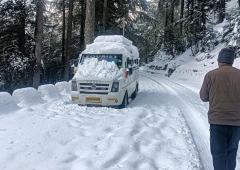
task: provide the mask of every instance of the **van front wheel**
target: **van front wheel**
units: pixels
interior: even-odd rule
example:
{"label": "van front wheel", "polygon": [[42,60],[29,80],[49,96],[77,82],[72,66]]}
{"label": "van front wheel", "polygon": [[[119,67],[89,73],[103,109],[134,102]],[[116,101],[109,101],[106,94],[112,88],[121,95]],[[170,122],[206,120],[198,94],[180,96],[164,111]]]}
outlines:
{"label": "van front wheel", "polygon": [[127,107],[128,103],[128,96],[127,92],[126,92],[123,99],[122,103],[119,107],[119,109],[122,109]]}
{"label": "van front wheel", "polygon": [[138,90],[138,85],[137,83],[136,88],[131,97],[133,101],[137,96]]}

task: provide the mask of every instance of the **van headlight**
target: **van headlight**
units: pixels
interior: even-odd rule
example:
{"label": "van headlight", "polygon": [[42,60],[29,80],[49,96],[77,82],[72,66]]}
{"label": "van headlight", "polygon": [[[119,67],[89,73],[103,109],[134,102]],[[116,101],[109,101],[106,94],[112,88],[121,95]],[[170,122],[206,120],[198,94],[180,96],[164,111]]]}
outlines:
{"label": "van headlight", "polygon": [[71,85],[72,91],[78,91],[77,88],[77,81],[76,80],[72,80]]}
{"label": "van headlight", "polygon": [[118,92],[119,90],[119,82],[113,82],[111,92]]}

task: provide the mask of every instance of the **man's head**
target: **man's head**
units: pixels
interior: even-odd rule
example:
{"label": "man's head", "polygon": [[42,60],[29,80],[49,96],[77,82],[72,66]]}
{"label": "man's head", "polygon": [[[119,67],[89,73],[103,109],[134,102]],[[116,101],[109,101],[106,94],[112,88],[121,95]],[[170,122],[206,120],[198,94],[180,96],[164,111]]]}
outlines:
{"label": "man's head", "polygon": [[233,49],[227,48],[223,48],[220,52],[218,56],[218,61],[219,65],[225,64],[230,65],[232,65],[234,61],[235,57],[235,51]]}

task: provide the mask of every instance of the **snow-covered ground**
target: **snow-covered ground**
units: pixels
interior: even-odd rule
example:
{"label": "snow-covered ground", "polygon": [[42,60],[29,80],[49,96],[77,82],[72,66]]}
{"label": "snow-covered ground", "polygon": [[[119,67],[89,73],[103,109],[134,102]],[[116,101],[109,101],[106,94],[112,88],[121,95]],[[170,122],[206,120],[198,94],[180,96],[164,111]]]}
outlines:
{"label": "snow-covered ground", "polygon": [[[200,101],[198,93],[204,76],[208,71],[217,68],[217,54],[226,44],[219,44],[216,48],[208,53],[200,53],[193,58],[190,49],[172,61],[170,57],[160,53],[163,57],[153,63],[162,68],[168,63],[168,68],[176,69],[169,79],[166,75],[167,71],[157,70],[151,70],[154,74],[142,72],[140,78],[140,91],[138,97],[130,103],[128,108],[120,110],[103,107],[86,107],[70,104],[69,100],[70,88],[68,82],[61,82],[54,85],[42,85],[37,90],[32,88],[18,89],[11,95],[4,92],[0,93],[0,170],[116,170],[213,170],[209,144],[209,128],[207,116],[208,104]],[[213,28],[222,34],[223,28],[227,23],[226,19],[222,24],[217,25]],[[228,3],[227,11],[233,8],[237,1],[233,0]],[[103,40],[110,41],[104,37],[94,42],[98,45]],[[237,59],[234,66],[240,69],[240,59]],[[238,166],[236,170],[240,170],[240,154],[238,160]],[[118,43],[130,43],[123,39]],[[113,70],[117,70],[116,66],[109,65]],[[119,46],[113,49],[120,50]]]}
{"label": "snow-covered ground", "polygon": [[[27,91],[33,91],[33,89],[18,90],[13,96],[16,101],[8,99],[8,103],[17,107],[9,111],[1,110],[0,119],[0,170],[8,170],[29,169],[44,170],[48,169],[53,170],[90,170],[109,169],[114,170],[118,169],[129,170],[149,170],[162,169],[175,170],[179,169],[194,170],[199,170],[202,166],[197,148],[194,143],[191,132],[188,125],[183,116],[183,112],[182,108],[175,105],[179,99],[175,97],[175,93],[148,77],[142,75],[141,82],[141,89],[139,95],[135,101],[133,101],[127,109],[119,110],[108,108],[81,107],[77,105],[67,104],[66,97],[57,98],[57,96],[66,96],[54,90],[54,86],[47,85],[40,88],[42,96],[35,93],[31,97]],[[33,104],[33,98],[42,102]],[[3,95],[7,94],[0,93],[1,98]],[[18,102],[20,98],[23,102]]]}
{"label": "snow-covered ground", "polygon": [[[198,86],[193,87],[190,81],[181,81],[167,78],[157,74],[141,73],[140,84],[140,91],[136,100],[132,101],[128,108],[120,110],[102,107],[82,107],[68,103],[69,86],[67,82],[50,85],[41,86],[37,91],[31,88],[24,89],[20,89],[14,92],[12,97],[6,93],[0,93],[0,115],[0,170],[17,170],[21,169],[28,170],[80,170],[173,170],[181,169],[188,170],[212,170],[212,166],[211,157],[209,149],[209,127],[207,119],[207,112],[208,106],[200,101],[198,94]],[[240,170],[239,165],[237,170]]]}

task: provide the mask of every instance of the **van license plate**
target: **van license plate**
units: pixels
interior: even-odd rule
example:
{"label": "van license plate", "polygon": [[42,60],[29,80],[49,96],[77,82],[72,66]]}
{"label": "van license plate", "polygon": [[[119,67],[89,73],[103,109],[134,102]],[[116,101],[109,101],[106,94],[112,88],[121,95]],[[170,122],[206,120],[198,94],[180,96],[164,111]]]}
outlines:
{"label": "van license plate", "polygon": [[101,103],[101,98],[99,97],[86,97],[86,103]]}

